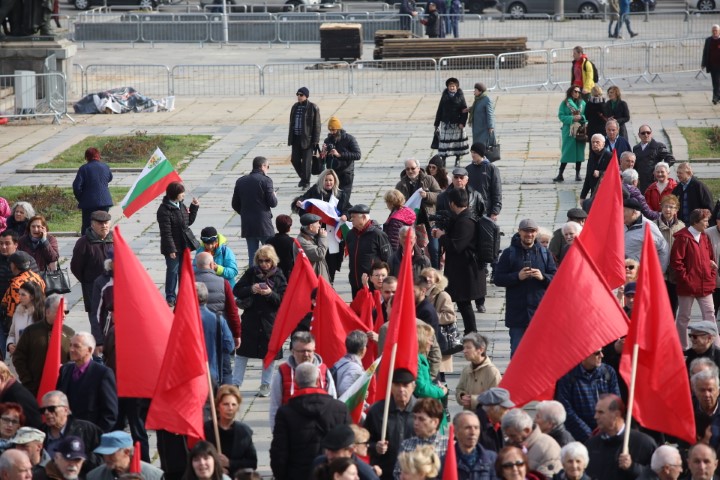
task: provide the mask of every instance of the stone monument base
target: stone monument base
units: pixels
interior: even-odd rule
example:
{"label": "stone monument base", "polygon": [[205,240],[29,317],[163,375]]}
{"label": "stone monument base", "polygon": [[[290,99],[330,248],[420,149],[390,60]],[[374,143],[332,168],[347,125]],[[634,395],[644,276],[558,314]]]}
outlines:
{"label": "stone monument base", "polygon": [[0,42],[0,75],[13,75],[16,70],[22,70],[33,71],[37,73],[48,73],[47,58],[54,55],[56,64],[48,66],[51,69],[65,74],[68,84],[70,84],[73,70],[71,60],[77,53],[77,46],[71,41],[63,38],[32,36],[30,37],[5,37],[4,41]]}

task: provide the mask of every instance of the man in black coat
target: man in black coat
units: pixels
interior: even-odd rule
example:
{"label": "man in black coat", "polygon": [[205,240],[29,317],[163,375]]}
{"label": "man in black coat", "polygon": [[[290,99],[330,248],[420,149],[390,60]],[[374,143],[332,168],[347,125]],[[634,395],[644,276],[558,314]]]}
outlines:
{"label": "man in black coat", "polygon": [[345,201],[349,203],[354,179],[354,162],[361,159],[361,150],[354,136],[350,135],[343,128],[339,118],[332,116],[328,123],[328,128],[329,134],[324,141],[322,153],[324,155],[326,167],[335,171],[339,179],[339,186],[345,195]]}
{"label": "man in black coat", "polygon": [[4,362],[0,362],[0,403],[11,402],[21,405],[24,414],[26,418],[25,426],[39,428],[42,424],[42,420],[36,399],[29,390],[20,383],[12,374],[7,366]]}
{"label": "man in black coat", "polygon": [[71,362],[61,366],[56,388],[67,395],[70,408],[76,418],[88,421],[96,425],[105,433],[112,431],[117,420],[118,412],[118,401],[114,374],[110,369],[92,360],[92,355],[95,348],[95,339],[89,332],[79,332],[71,339],[70,348],[70,356]]}
{"label": "man in black coat", "polygon": [[711,36],[707,37],[704,43],[701,64],[701,68],[705,68],[711,77],[712,85],[712,101],[714,105],[720,103],[720,25],[714,24],[711,28]]}
{"label": "man in black coat", "polygon": [[271,208],[277,207],[277,198],[272,179],[266,174],[270,167],[268,161],[265,157],[259,156],[253,159],[251,174],[243,176],[237,180],[232,199],[232,208],[241,216],[241,237],[246,239],[248,250],[249,266],[253,265],[254,256],[260,245],[266,243],[273,235],[272,217]]}
{"label": "man in black coat", "polygon": [[349,278],[353,299],[362,286],[362,274],[370,275],[373,264],[377,261],[388,262],[392,254],[392,250],[387,236],[369,217],[370,210],[368,206],[363,204],[357,204],[348,210],[353,227],[347,235],[345,240],[349,259]]}
{"label": "man in black coat", "polygon": [[270,463],[274,478],[278,480],[305,479],[310,477],[313,461],[321,452],[321,440],[336,425],[352,423],[346,404],[331,397],[325,390],[316,387],[319,369],[311,363],[306,362],[295,367],[295,379],[298,389],[288,403],[277,410],[270,450]]}
{"label": "man in black coat", "polygon": [[310,91],[305,87],[300,87],[296,93],[297,101],[291,109],[289,123],[288,145],[292,147],[291,162],[300,179],[298,186],[305,189],[310,185],[312,158],[313,149],[318,146],[321,129],[321,120],[319,108],[308,100]]}
{"label": "man in black coat", "polygon": [[689,162],[680,162],[676,168],[676,173],[678,180],[678,185],[673,189],[672,194],[678,197],[680,204],[677,215],[686,225],[690,225],[689,218],[691,212],[695,209],[703,208],[713,211],[713,197],[708,187],[702,182],[694,177],[692,168]]}
{"label": "man in black coat", "polygon": [[411,372],[405,369],[396,369],[393,373],[387,428],[386,440],[381,442],[381,434],[384,405],[383,400],[374,403],[368,411],[363,425],[370,433],[368,451],[372,465],[378,465],[382,470],[381,480],[392,480],[394,467],[396,462],[400,446],[403,440],[414,436],[414,416],[412,411],[417,400],[413,395],[415,387],[415,378]]}
{"label": "man in black coat", "polygon": [[461,167],[453,168],[452,174],[453,176],[452,182],[445,191],[438,195],[436,209],[438,213],[443,212],[450,213],[448,196],[449,192],[455,189],[462,189],[467,191],[468,195],[468,209],[472,217],[476,219],[485,214],[486,208],[486,202],[484,197],[472,187],[468,185],[469,181],[469,175],[467,170]]}
{"label": "man in black coat", "polygon": [[472,161],[466,168],[469,180],[468,184],[486,200],[487,214],[495,222],[502,208],[502,185],[500,172],[497,166],[485,158],[486,148],[485,144],[477,142],[473,144],[470,150]]}
{"label": "man in black coat", "polygon": [[671,166],[675,164],[675,159],[664,144],[652,138],[652,128],[646,124],[642,124],[639,129],[640,143],[634,146],[632,150],[636,157],[634,169],[638,172],[639,176],[638,188],[644,194],[646,189],[655,181],[654,170],[656,164],[662,161],[667,163]]}

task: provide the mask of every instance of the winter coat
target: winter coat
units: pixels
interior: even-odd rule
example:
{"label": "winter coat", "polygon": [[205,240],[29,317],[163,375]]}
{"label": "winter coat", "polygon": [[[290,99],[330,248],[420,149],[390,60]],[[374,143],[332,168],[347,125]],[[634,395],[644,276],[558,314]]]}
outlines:
{"label": "winter coat", "polygon": [[289,280],[294,264],[294,255],[295,243],[293,238],[286,233],[277,233],[267,241],[267,244],[273,246],[279,258],[279,267],[283,272],[285,278]]}
{"label": "winter coat", "polygon": [[614,150],[616,154],[618,161],[618,168],[620,159],[623,153],[627,151],[632,151],[631,147],[628,141],[625,137],[621,136],[616,137],[614,145],[612,143],[606,135],[605,140],[605,148],[609,149],[611,152]]}
{"label": "winter coat", "polygon": [[[307,149],[315,145],[319,144],[319,140],[322,126],[319,108],[313,103],[308,100],[304,102],[306,107],[302,124],[302,132],[300,135],[301,141],[300,145],[302,149]],[[288,145],[292,145],[293,141],[294,133],[295,114],[301,102],[296,102],[291,109],[289,119],[289,126]]]}
{"label": "winter coat", "polygon": [[666,196],[672,194],[673,190],[677,186],[677,182],[673,178],[668,178],[668,183],[661,193],[658,188],[657,182],[652,182],[646,189],[644,195],[646,201],[650,209],[657,212],[661,212],[661,200]]}
{"label": "winter coat", "polygon": [[[486,211],[486,199],[470,185],[466,185],[466,189],[468,193],[468,210],[474,219],[477,219],[484,215]],[[454,187],[451,183],[447,188],[447,189],[438,195],[436,211],[439,212],[444,211],[450,213],[449,203],[447,197],[447,193]]]}
{"label": "winter coat", "polygon": [[471,217],[469,209],[465,209],[451,219],[448,231],[439,239],[441,248],[445,251],[445,265],[444,274],[448,279],[448,286],[446,290],[455,302],[474,300],[485,296],[484,268],[477,264],[474,255],[476,251],[476,221]]}
{"label": "winter coat", "polygon": [[[530,249],[526,249],[521,245],[519,233],[512,236],[511,245],[502,252],[495,269],[495,285],[506,288],[505,326],[510,327],[527,328],[544,294],[557,270],[554,260],[547,250],[537,242]],[[542,281],[532,278],[521,281],[518,276],[526,260],[531,262],[532,268],[539,269],[543,275]]]}
{"label": "winter coat", "polygon": [[[28,326],[18,341],[13,357],[13,364],[16,370],[18,378],[27,389],[35,396],[37,395],[43,371],[51,334],[53,326],[44,321],[42,321]],[[75,335],[75,331],[66,325],[63,325],[61,344],[61,363],[69,361],[70,340]]]}
{"label": "winter coat", "polygon": [[502,183],[499,169],[496,165],[486,160],[484,160],[479,163],[471,163],[465,167],[468,173],[468,185],[482,196],[485,201],[487,215],[499,215],[502,208]]}
{"label": "winter coat", "polygon": [[[418,363],[417,376],[415,384],[415,389],[413,395],[417,398],[433,398],[442,402],[442,399],[445,398],[446,394],[438,384],[434,383],[430,373],[430,368],[428,358],[423,354],[418,354]],[[443,419],[437,431],[442,431],[447,422],[446,417],[443,415]]]}
{"label": "winter coat", "polygon": [[629,453],[632,459],[632,464],[629,470],[621,470],[618,465],[618,455],[622,452],[623,439],[624,435],[617,435],[607,438],[602,435],[596,435],[588,439],[585,443],[589,453],[589,461],[586,473],[591,479],[606,480],[627,480],[636,479],[640,474],[644,466],[650,465],[651,458],[657,446],[654,440],[645,433],[631,429],[629,443]]}
{"label": "winter coat", "polygon": [[400,229],[404,226],[413,226],[416,220],[416,215],[414,211],[408,207],[402,206],[391,212],[383,227],[383,231],[387,236],[393,251],[397,251],[400,240],[399,235]]}
{"label": "winter coat", "polygon": [[[706,230],[706,234],[711,243],[716,264],[720,265],[720,230],[716,227],[711,227]],[[720,274],[716,280],[716,288],[720,288]]]}
{"label": "winter coat", "polygon": [[468,124],[472,126],[472,131],[473,143],[480,143],[487,145],[490,140],[490,136],[489,129],[495,129],[495,119],[493,102],[489,97],[486,91],[479,96],[475,98],[469,113]]}
{"label": "winter coat", "polygon": [[56,237],[48,234],[45,240],[39,240],[34,243],[32,236],[25,234],[18,241],[17,249],[25,252],[32,256],[36,262],[40,272],[44,271],[48,269],[53,270],[57,268],[57,262],[59,258],[59,252],[58,243]]}
{"label": "winter coat", "polygon": [[113,205],[113,200],[108,185],[112,181],[113,177],[111,170],[107,164],[98,160],[94,160],[86,163],[79,168],[72,185],[75,198],[78,200],[78,209],[93,210],[108,208]]}
{"label": "winter coat", "polygon": [[[237,351],[237,355],[251,358],[264,359],[268,349],[268,345],[274,324],[275,318],[287,286],[287,282],[281,270],[277,268],[268,276],[260,274],[258,267],[250,267],[245,272],[232,291],[239,301],[252,297],[252,302],[249,307],[244,310],[241,316],[242,321],[241,344]],[[253,284],[266,282],[273,291],[268,295],[253,294],[251,289]],[[283,352],[279,351],[277,359],[281,358]]]}
{"label": "winter coat", "polygon": [[243,176],[237,180],[232,199],[232,209],[241,216],[241,238],[264,237],[270,237],[274,234],[271,209],[277,206],[277,198],[274,191],[272,179],[259,169],[253,169],[250,174]]}
{"label": "winter coat", "polygon": [[627,103],[623,100],[611,101],[613,100],[607,100],[604,105],[604,116],[609,120],[611,116],[619,123],[619,135],[627,140],[628,138],[626,124],[630,119],[630,112]]}
{"label": "winter coat", "polygon": [[362,283],[361,278],[363,273],[371,274],[371,267],[376,260],[380,260],[384,262],[388,262],[392,253],[391,247],[386,234],[372,221],[369,221],[361,231],[353,227],[345,238],[349,261],[349,280],[353,291],[359,291],[362,287]]}
{"label": "winter coat", "polygon": [[197,250],[200,246],[190,227],[194,222],[196,218],[199,206],[195,204],[191,204],[188,210],[182,201],[176,207],[166,195],[157,211],[157,220],[160,232],[161,254],[168,255],[172,253],[182,254],[186,248],[193,250]]}
{"label": "winter coat", "polygon": [[26,418],[24,426],[27,426],[39,429],[43,426],[42,418],[36,398],[33,395],[23,384],[13,377],[12,380],[5,385],[0,396],[0,403],[5,403],[10,402],[19,404]]}
{"label": "winter coat", "polygon": [[487,449],[478,444],[476,445],[474,455],[476,456],[476,460],[473,466],[468,465],[464,460],[464,456],[458,443],[454,443],[457,465],[457,480],[496,480],[494,465],[497,458],[497,453]]}
{"label": "winter coat", "polygon": [[529,464],[527,469],[537,471],[547,477],[552,475],[562,469],[562,465],[560,457],[560,447],[554,439],[548,435],[542,432],[538,426],[534,425],[530,436],[523,442],[527,449],[527,455]]}
{"label": "winter coat", "polygon": [[416,318],[422,321],[433,328],[436,338],[434,343],[437,343],[441,350],[446,349],[445,340],[440,338],[439,323],[437,313],[432,305],[427,298],[425,298],[416,304]]}
{"label": "winter coat", "polygon": [[91,360],[86,370],[78,380],[73,379],[73,373],[76,365],[73,361],[63,365],[60,370],[55,389],[62,391],[67,395],[70,408],[74,417],[83,420],[93,423],[106,433],[113,430],[118,417],[118,401],[115,376],[112,370],[104,365]]}
{"label": "winter coat", "polygon": [[435,178],[429,175],[422,168],[414,179],[410,179],[404,169],[400,175],[400,181],[396,184],[395,189],[401,192],[407,201],[419,188],[423,188],[427,193],[427,197],[422,199],[420,209],[417,216],[417,223],[429,226],[429,216],[435,213],[435,208],[438,196],[442,191]]}
{"label": "winter coat", "polygon": [[575,440],[571,433],[567,430],[565,428],[564,424],[560,424],[560,425],[554,428],[550,431],[547,434],[555,440],[561,448],[571,442],[575,441]]}
{"label": "winter coat", "polygon": [[671,193],[679,198],[680,202],[678,210],[678,216],[684,223],[688,224],[690,214],[694,209],[703,208],[713,211],[713,196],[709,189],[705,184],[693,177],[691,177],[684,189],[680,181]]}
{"label": "winter coat", "polygon": [[[603,148],[599,153],[590,148],[588,156],[588,162],[586,168],[586,176],[580,194],[580,199],[583,200],[587,198],[588,194],[594,196],[599,186],[599,181],[603,176],[612,158],[612,152],[607,148]],[[598,177],[593,176],[596,169],[599,173]]]}
{"label": "winter coat", "polygon": [[91,312],[89,319],[92,334],[96,341],[96,345],[104,345],[105,341],[105,334],[109,327],[108,322],[112,323],[112,313],[114,310],[114,283],[112,271],[106,271],[94,280],[92,287],[92,298],[89,312]]}
{"label": "winter coat", "polygon": [[629,193],[631,198],[637,201],[641,206],[641,211],[643,216],[651,220],[655,220],[659,217],[659,213],[657,211],[653,211],[648,205],[643,195],[639,189],[635,186],[631,184],[626,184],[625,186]]}
{"label": "winter coat", "polygon": [[441,33],[441,24],[439,15],[437,11],[428,12],[425,18],[421,22],[425,27],[425,34],[430,38],[439,38]]}
{"label": "winter coat", "polygon": [[[662,215],[654,222],[666,242],[668,247],[668,251],[671,251],[674,241],[674,234],[685,228],[685,224],[677,218],[675,223],[671,226],[668,226],[663,220]],[[675,273],[670,264],[665,271],[664,277],[666,281],[676,283],[675,277],[676,279]]]}
{"label": "winter coat", "polygon": [[340,155],[340,157],[328,156],[325,158],[326,168],[333,169],[339,177],[343,174],[349,174],[354,172],[354,162],[361,159],[361,150],[354,136],[348,133],[344,129],[340,129],[335,135],[328,135],[324,141],[324,145],[332,144]]}
{"label": "winter coat", "polygon": [[604,97],[590,97],[586,103],[585,109],[584,113],[588,123],[588,136],[589,140],[594,134],[600,134],[604,136],[606,132],[605,128],[604,107],[606,101]]}
{"label": "winter coat", "polygon": [[384,406],[385,401],[379,401],[373,404],[369,409],[363,425],[370,433],[368,451],[373,465],[378,465],[382,470],[381,480],[393,480],[393,471],[399,451],[400,446],[403,440],[414,436],[414,417],[412,411],[417,400],[411,396],[408,404],[403,410],[399,410],[391,396],[390,398],[386,440],[388,441],[388,451],[383,455],[378,454],[375,447],[376,443],[380,440]]}
{"label": "winter coat", "polygon": [[560,104],[558,111],[558,118],[562,124],[561,129],[561,154],[560,163],[580,163],[584,161],[585,143],[577,141],[571,134],[571,125],[576,122],[573,117],[575,115],[571,109],[578,111],[581,118],[580,122],[583,123],[587,121],[584,115],[585,103],[581,98],[575,101],[571,98],[566,98]]}
{"label": "winter coat", "polygon": [[312,461],[322,452],[320,447],[323,437],[335,426],[352,424],[351,419],[345,404],[333,398],[323,391],[315,388],[308,388],[297,391],[294,397],[289,400],[287,404],[280,407],[277,411],[270,450],[270,464],[275,480],[306,479],[310,477]]}
{"label": "winter coat", "polygon": [[336,385],[337,395],[338,397],[342,396],[345,391],[349,389],[356,380],[364,374],[365,370],[359,357],[353,354],[346,354],[333,365],[334,377],[337,381]]}
{"label": "winter coat", "polygon": [[643,150],[641,142],[635,145],[632,150],[636,157],[634,168],[638,173],[639,177],[638,187],[642,192],[646,191],[649,186],[655,182],[654,170],[657,163],[661,161],[667,162],[671,166],[675,163],[675,159],[669,152],[666,146],[662,143],[652,139]]}
{"label": "winter coat", "polygon": [[[234,287],[238,273],[238,268],[235,254],[230,248],[227,243],[227,239],[223,234],[218,234],[218,244],[213,255],[213,259],[217,266],[215,273],[228,281],[232,287]],[[201,241],[200,247],[196,251],[196,255],[206,251],[205,244]],[[193,266],[197,265],[195,259],[193,261]]]}
{"label": "winter coat", "polygon": [[[253,431],[247,424],[235,420],[231,426],[233,440],[231,444],[221,443],[222,452],[229,460],[229,467],[230,475],[234,477],[235,473],[239,470],[244,469],[250,469],[255,470],[257,467],[257,456],[256,449],[253,443]],[[215,445],[215,432],[213,426],[213,422],[210,420],[205,422],[204,427],[205,437],[207,441]],[[221,432],[221,438],[227,438]]]}
{"label": "winter coat", "polygon": [[[103,463],[102,458],[93,452],[99,445],[103,431],[97,426],[90,422],[76,418],[72,415],[67,417],[67,422],[63,430],[63,436],[76,436],[82,439],[88,459],[84,462],[81,472],[90,471]],[[46,435],[46,446],[51,429],[44,424],[39,429],[43,431]],[[65,480],[61,475],[57,480]]]}
{"label": "winter coat", "polygon": [[644,239],[645,224],[649,224],[654,243],[658,256],[661,265],[662,271],[666,271],[669,264],[670,254],[670,250],[667,243],[660,232],[655,223],[641,215],[636,222],[629,226],[625,226],[625,233],[624,237],[625,243],[625,258],[630,258],[640,262],[640,256]]}
{"label": "winter coat", "polygon": [[233,337],[226,321],[221,312],[214,312],[209,309],[205,303],[199,307],[202,324],[209,368],[211,377],[216,385],[219,381],[222,369],[223,355],[228,355],[234,352],[234,346]]}
{"label": "winter coat", "polygon": [[[332,191],[328,191],[318,187],[317,185],[313,185],[301,196],[294,199],[291,206],[291,210],[299,216],[307,213],[304,209],[298,208],[295,205],[297,201],[303,201],[309,199],[318,199],[330,203],[331,198],[333,195]],[[338,192],[336,208],[341,215],[347,215],[347,211],[350,207],[347,197],[343,190],[339,189]]]}
{"label": "winter coat", "polygon": [[700,233],[700,243],[696,242],[688,226],[675,234],[671,254],[671,268],[676,272],[677,290],[678,296],[703,297],[712,294],[716,286],[717,268],[713,268],[710,263],[714,259],[714,255],[710,240],[705,233]]}
{"label": "winter coat", "polygon": [[462,396],[466,394],[471,395],[470,407],[463,407],[469,410],[474,410],[478,407],[477,396],[487,390],[497,386],[500,382],[502,377],[499,371],[487,355],[480,364],[476,366],[469,362],[463,369],[455,390],[457,402],[460,404]]}
{"label": "winter coat", "polygon": [[92,284],[93,281],[104,272],[104,261],[112,255],[113,251],[113,234],[111,230],[104,239],[101,239],[91,228],[87,230],[85,235],[79,238],[74,247],[70,265],[70,268],[74,276],[82,283]]}
{"label": "winter coat", "polygon": [[434,124],[435,128],[439,127],[440,122],[451,125],[467,125],[468,113],[462,111],[468,107],[462,89],[458,88],[456,93],[451,96],[447,88],[443,92],[437,108]]}
{"label": "winter coat", "polygon": [[[330,284],[329,271],[326,256],[328,249],[328,245],[327,236],[311,235],[302,230],[297,238],[298,242],[312,265],[316,275],[321,276]],[[293,245],[293,256],[296,257],[298,252],[297,245]]]}

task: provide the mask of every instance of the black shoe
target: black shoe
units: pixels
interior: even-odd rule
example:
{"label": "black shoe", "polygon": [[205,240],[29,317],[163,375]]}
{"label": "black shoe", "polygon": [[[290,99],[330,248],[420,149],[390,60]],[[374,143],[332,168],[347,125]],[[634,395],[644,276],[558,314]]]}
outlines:
{"label": "black shoe", "polygon": [[486,309],[485,305],[477,305],[476,307],[476,311],[479,313],[486,313]]}
{"label": "black shoe", "polygon": [[631,38],[637,37],[635,36],[639,35],[636,33],[632,33],[630,34]]}
{"label": "black shoe", "polygon": [[555,183],[564,182],[564,178],[562,174],[557,174],[559,175],[551,180]]}
{"label": "black shoe", "polygon": [[301,182],[300,180],[297,186],[301,188],[303,188],[304,183],[301,179]]}
{"label": "black shoe", "polygon": [[713,105],[717,105],[719,102],[719,100],[717,99],[713,99],[712,101]]}
{"label": "black shoe", "polygon": [[576,182],[578,182],[582,181],[582,179],[580,175],[581,174],[576,174],[575,179]]}

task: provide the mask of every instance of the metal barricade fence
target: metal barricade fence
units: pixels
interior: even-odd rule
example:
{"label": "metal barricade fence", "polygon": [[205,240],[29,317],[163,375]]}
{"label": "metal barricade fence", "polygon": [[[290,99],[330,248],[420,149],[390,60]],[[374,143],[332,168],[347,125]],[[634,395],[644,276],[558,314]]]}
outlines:
{"label": "metal barricade fence", "polygon": [[549,81],[549,52],[545,50],[531,50],[533,51],[506,53],[498,55],[496,66],[497,86],[500,89],[507,90],[513,88],[543,88],[548,89]]}
{"label": "metal barricade fence", "polygon": [[204,43],[210,41],[208,15],[197,13],[199,14],[150,15],[140,14],[140,23],[141,41],[152,43],[158,42],[181,43]]}
{"label": "metal barricade fence", "polygon": [[680,73],[687,72],[700,72],[700,63],[698,57],[704,45],[705,38],[694,38],[669,41],[651,42],[648,49],[648,73],[651,77],[650,82],[654,81],[659,78],[664,74]]}
{"label": "metal barricade fence", "polygon": [[170,95],[171,89],[170,70],[166,65],[152,64],[112,64],[106,65],[92,64],[85,67],[83,96],[92,93],[101,92],[111,89],[129,86],[146,96],[152,97],[157,96],[162,97]]}
{"label": "metal barricade fence", "polygon": [[455,33],[454,28],[457,27],[457,38],[479,38],[481,35],[480,21],[481,19],[480,15],[472,14],[444,14],[439,16],[442,26],[444,34],[446,38],[455,37]]}
{"label": "metal barricade fence", "polygon": [[602,69],[603,77],[608,83],[613,83],[613,79],[628,78],[636,78],[636,82],[640,80],[648,81],[646,76],[648,73],[648,47],[647,42],[633,42],[629,43],[619,43],[605,46],[603,52],[603,58],[604,60]]}
{"label": "metal barricade fence", "polygon": [[[248,18],[251,14],[233,14],[228,16],[228,41],[232,43],[272,43],[277,41],[277,22],[273,19],[260,19]],[[220,14],[210,14],[209,36],[211,42],[224,42],[223,29],[223,16]]]}
{"label": "metal barricade fence", "polygon": [[[571,73],[573,57],[572,54],[574,47],[560,48],[550,50],[549,55],[549,81],[553,88],[564,88],[570,84]],[[584,47],[583,50],[585,54],[598,71],[598,77],[602,78],[603,47]]]}
{"label": "metal barricade fence", "polygon": [[570,14],[565,14],[565,20],[561,21],[553,21],[551,26],[552,30],[552,39],[556,41],[571,42],[596,41],[608,38],[608,22],[604,19],[602,14],[597,14],[590,16],[574,13]]}
{"label": "metal barricade fence", "polygon": [[61,72],[37,73],[33,71],[16,71],[15,75],[0,75],[0,88],[6,95],[0,96],[0,112],[3,112],[2,116],[8,118],[30,118],[46,116],[53,117],[57,122],[62,116],[67,115],[67,94],[65,77]]}
{"label": "metal barricade fence", "polygon": [[480,27],[480,37],[516,37],[520,34],[526,37],[531,41],[544,42],[551,38],[552,28],[552,18],[548,15],[534,14],[532,15],[526,15],[521,19],[517,20],[508,18],[498,17],[481,16]]}
{"label": "metal barricade fence", "polygon": [[226,65],[175,65],[171,71],[172,87],[171,91],[172,95],[180,96],[184,95],[191,96],[256,96],[261,94],[262,73],[260,65],[244,64]]}
{"label": "metal barricade fence", "polygon": [[438,88],[436,75],[437,63],[433,58],[411,58],[413,59],[363,60],[354,62],[351,66],[351,76],[352,94],[395,94],[437,92]]}
{"label": "metal barricade fence", "polygon": [[93,41],[131,43],[139,42],[141,37],[140,30],[140,20],[137,14],[99,14],[78,16],[73,24],[74,26],[74,32],[73,41],[80,42]]}
{"label": "metal barricade fence", "polygon": [[346,62],[299,62],[297,63],[287,63],[267,64],[262,67],[262,85],[261,94],[266,95],[286,95],[290,91],[296,91],[298,83],[310,85],[313,95],[332,94],[351,94],[350,65]]}
{"label": "metal barricade fence", "polygon": [[442,57],[437,61],[438,83],[438,91],[443,90],[445,78],[453,77],[457,78],[466,91],[469,91],[471,86],[478,82],[483,82],[488,90],[495,89],[497,85],[496,68],[497,57],[492,54],[486,54],[482,55]]}
{"label": "metal barricade fence", "polygon": [[[687,12],[683,11],[656,12],[646,13],[642,12],[628,14],[633,32],[642,35],[642,38],[658,39],[679,38],[684,38],[688,36],[690,28],[690,24]],[[627,39],[630,35],[625,29],[623,24],[624,35]]]}
{"label": "metal barricade fence", "polygon": [[86,92],[85,85],[85,71],[84,67],[80,64],[73,64],[72,68],[73,70],[71,76],[72,80],[70,83],[70,88],[65,90],[68,90],[72,98],[78,98],[83,96]]}
{"label": "metal barricade fence", "polygon": [[714,12],[702,12],[704,13],[695,12],[688,14],[689,20],[688,36],[691,37],[703,36],[705,37],[710,36],[712,25],[717,24],[720,17],[720,2]]}

